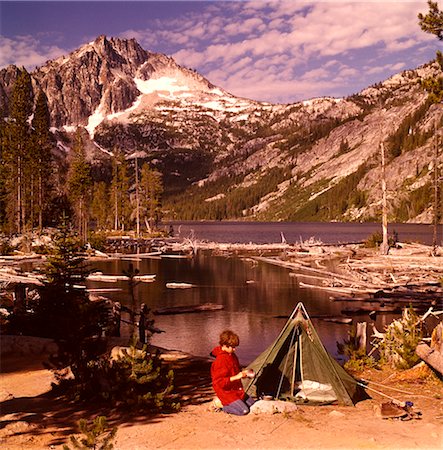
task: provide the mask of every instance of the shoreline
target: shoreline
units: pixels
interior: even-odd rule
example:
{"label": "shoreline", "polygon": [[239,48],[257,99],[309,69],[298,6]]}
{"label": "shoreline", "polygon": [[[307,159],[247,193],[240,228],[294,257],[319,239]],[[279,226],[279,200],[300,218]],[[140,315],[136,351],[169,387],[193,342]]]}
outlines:
{"label": "shoreline", "polygon": [[401,401],[413,401],[414,407],[422,412],[421,420],[402,421],[397,419],[382,419],[379,414],[380,405],[389,400],[382,395],[369,391],[372,398],[357,403],[355,407],[333,405],[319,406],[298,406],[294,412],[273,414],[268,413],[239,417],[209,411],[209,405],[214,395],[210,386],[209,361],[187,355],[182,358],[166,361],[175,370],[177,387],[183,407],[178,413],[153,415],[137,411],[130,412],[120,408],[104,408],[89,404],[75,405],[64,402],[50,394],[49,389],[53,374],[37,365],[21,365],[29,358],[23,356],[15,359],[16,370],[10,366],[8,371],[0,375],[3,397],[0,404],[3,416],[0,420],[0,442],[3,449],[12,450],[19,448],[39,449],[48,448],[61,449],[71,435],[78,433],[77,421],[82,418],[91,420],[98,415],[105,415],[110,425],[118,428],[114,447],[119,450],[128,450],[152,448],[218,450],[236,448],[254,448],[259,450],[304,449],[353,449],[358,448],[387,449],[438,449],[443,442],[443,383],[427,372],[415,369],[399,373],[388,369],[378,371],[371,369],[362,373],[361,377],[375,383],[376,390]]}

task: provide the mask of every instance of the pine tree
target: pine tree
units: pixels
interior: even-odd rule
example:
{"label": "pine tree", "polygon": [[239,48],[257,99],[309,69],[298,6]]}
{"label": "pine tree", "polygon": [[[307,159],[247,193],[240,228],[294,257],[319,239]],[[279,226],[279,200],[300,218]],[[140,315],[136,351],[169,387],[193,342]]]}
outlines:
{"label": "pine tree", "polygon": [[32,89],[30,76],[26,70],[22,69],[17,78],[12,92],[10,108],[10,116],[7,121],[6,129],[4,131],[2,158],[4,158],[4,176],[6,181],[5,186],[7,202],[7,213],[9,228],[11,232],[22,232],[28,223],[29,215],[28,206],[30,202],[29,186],[26,182],[26,177],[29,173],[31,166],[27,156],[27,152],[29,144],[30,130],[28,119],[32,112]]}
{"label": "pine tree", "polygon": [[108,229],[111,223],[112,223],[112,219],[110,215],[111,207],[109,199],[108,187],[105,182],[95,182],[93,189],[93,196],[90,211],[91,218],[96,221],[96,230],[103,230]]}
{"label": "pine tree", "polygon": [[[429,11],[426,15],[418,14],[419,24],[422,30],[427,33],[434,34],[439,40],[443,40],[443,11],[439,11],[438,3],[431,0],[428,0]],[[423,86],[429,93],[429,99],[434,103],[440,103],[443,99],[443,76],[437,76],[435,77],[423,80]],[[442,70],[443,70],[443,56],[441,51],[437,51],[436,60]]]}
{"label": "pine tree", "polygon": [[52,147],[52,140],[50,130],[50,118],[46,95],[40,90],[37,96],[32,126],[33,131],[32,135],[33,153],[33,172],[36,182],[35,190],[36,198],[35,210],[38,217],[38,228],[42,230],[43,224],[43,213],[50,200],[51,187],[52,157],[51,149]]}
{"label": "pine tree", "polygon": [[130,213],[129,182],[128,169],[127,162],[123,153],[118,149],[114,150],[113,167],[113,176],[111,186],[112,209],[114,214],[114,229],[117,230],[119,229],[124,230],[129,227]]}
{"label": "pine tree", "polygon": [[141,170],[140,195],[140,210],[145,217],[150,229],[157,227],[161,217],[161,198],[163,191],[162,176],[160,172],[151,169],[147,163],[144,163]]}
{"label": "pine tree", "polygon": [[443,11],[439,11],[438,3],[431,0],[428,0],[429,11],[426,15],[418,14],[419,22],[421,29],[426,32],[432,34],[436,35],[439,40],[443,40]]}
{"label": "pine tree", "polygon": [[86,160],[86,155],[80,131],[78,131],[75,137],[75,143],[73,149],[73,154],[68,172],[67,183],[67,191],[71,202],[74,206],[77,222],[77,228],[84,243],[87,239],[88,223],[88,207],[92,182],[90,165]]}
{"label": "pine tree", "polygon": [[[58,345],[58,353],[50,358],[50,367],[56,371],[56,377],[59,381],[74,389],[74,393],[81,392],[88,386],[90,375],[89,365],[104,351],[105,343],[101,337],[108,324],[102,302],[89,300],[89,294],[83,289],[79,289],[76,285],[83,280],[86,274],[84,259],[81,255],[83,247],[77,233],[63,220],[57,233],[53,239],[53,250],[48,259],[48,263],[45,270],[47,281],[40,291],[40,297],[34,309],[34,322],[40,329],[38,336],[54,338]],[[69,366],[74,378],[69,377],[64,369]]]}
{"label": "pine tree", "polygon": [[6,165],[5,161],[6,143],[6,132],[7,126],[3,111],[1,111],[0,114],[0,231],[5,228],[6,222],[7,217],[6,216],[7,195],[6,184]]}

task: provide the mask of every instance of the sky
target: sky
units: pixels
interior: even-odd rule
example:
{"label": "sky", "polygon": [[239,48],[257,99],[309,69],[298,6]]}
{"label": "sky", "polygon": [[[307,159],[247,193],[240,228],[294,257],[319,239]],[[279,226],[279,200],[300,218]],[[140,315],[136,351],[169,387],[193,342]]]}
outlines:
{"label": "sky", "polygon": [[196,70],[214,84],[237,96],[276,103],[289,103],[321,96],[341,97],[350,95],[405,69],[412,69],[433,59],[437,50],[442,48],[442,44],[435,36],[424,33],[418,25],[417,13],[428,11],[427,1],[364,1],[347,0],[311,1],[290,0],[272,1],[184,1],[0,1],[0,68],[13,64],[32,70],[49,60],[67,54],[103,34],[109,37],[135,38],[145,50],[171,55],[179,64]]}

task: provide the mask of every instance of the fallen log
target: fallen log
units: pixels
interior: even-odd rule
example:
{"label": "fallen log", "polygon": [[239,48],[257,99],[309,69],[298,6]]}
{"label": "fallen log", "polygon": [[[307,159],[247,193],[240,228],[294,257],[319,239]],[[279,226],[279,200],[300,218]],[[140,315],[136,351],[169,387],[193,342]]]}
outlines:
{"label": "fallen log", "polygon": [[335,287],[318,285],[310,284],[302,282],[299,282],[299,287],[301,288],[305,288],[322,290],[331,291],[329,292],[347,293],[351,295],[356,293],[363,294],[369,294],[373,292],[374,291],[369,289],[363,290],[358,288],[342,287]]}
{"label": "fallen log", "polygon": [[416,353],[420,358],[437,371],[441,374],[443,374],[443,355],[438,351],[430,347],[424,343],[419,343],[416,349]]}
{"label": "fallen log", "polygon": [[170,289],[186,289],[194,287],[194,285],[189,283],[179,282],[168,282],[170,283],[166,283],[166,287]]}
{"label": "fallen log", "polygon": [[[125,275],[105,275],[100,272],[96,272],[87,276],[86,280],[91,281],[106,282],[110,282],[129,281],[129,277]],[[151,282],[155,281],[156,275],[154,274],[147,275],[137,275],[133,277],[134,281]]]}
{"label": "fallen log", "polygon": [[153,315],[169,315],[189,313],[196,313],[210,311],[221,310],[225,307],[222,305],[210,303],[204,303],[206,304],[191,305],[170,307],[160,308],[153,311]]}
{"label": "fallen log", "polygon": [[371,305],[369,306],[362,306],[354,308],[345,308],[341,310],[341,313],[345,315],[354,315],[365,314],[374,311],[377,313],[390,313],[397,314],[402,312],[402,308],[398,306],[379,306]]}
{"label": "fallen log", "polygon": [[330,322],[340,324],[352,324],[352,318],[346,317],[317,317],[321,320],[325,320],[323,321]]}
{"label": "fallen log", "polygon": [[443,292],[419,292],[410,290],[389,291],[381,290],[374,293],[374,298],[390,298],[395,299],[399,298],[402,299],[407,298],[425,300],[433,300],[441,297]]}

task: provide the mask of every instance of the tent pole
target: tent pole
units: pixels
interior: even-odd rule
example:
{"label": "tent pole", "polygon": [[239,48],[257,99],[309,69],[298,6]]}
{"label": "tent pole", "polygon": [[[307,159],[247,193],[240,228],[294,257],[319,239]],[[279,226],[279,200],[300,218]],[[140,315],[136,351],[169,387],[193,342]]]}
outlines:
{"label": "tent pole", "polygon": [[256,372],[256,376],[252,379],[251,378],[249,382],[245,389],[245,391],[247,391],[253,383],[254,381],[260,373],[262,371],[264,363],[267,359],[274,349],[277,343],[286,330],[290,323],[293,319],[300,306],[303,307],[303,305],[300,301],[294,309],[285,325],[278,336],[274,342],[274,345],[270,348],[264,361],[262,365]]}
{"label": "tent pole", "polygon": [[296,365],[297,361],[297,356],[299,344],[299,339],[297,339],[297,340],[295,343],[294,356],[293,363],[293,367],[291,385],[291,396],[293,399],[294,395],[295,383]]}
{"label": "tent pole", "polygon": [[[287,364],[289,359],[289,352],[286,356],[285,363],[280,379],[278,388],[276,394],[276,398],[278,399],[280,395],[282,385],[284,376],[284,374],[286,371]],[[296,333],[295,327],[292,333],[291,340],[289,348],[290,349],[292,348],[294,341],[295,331]]]}

